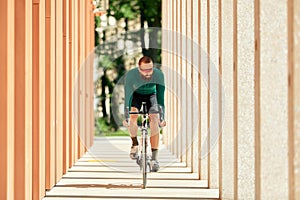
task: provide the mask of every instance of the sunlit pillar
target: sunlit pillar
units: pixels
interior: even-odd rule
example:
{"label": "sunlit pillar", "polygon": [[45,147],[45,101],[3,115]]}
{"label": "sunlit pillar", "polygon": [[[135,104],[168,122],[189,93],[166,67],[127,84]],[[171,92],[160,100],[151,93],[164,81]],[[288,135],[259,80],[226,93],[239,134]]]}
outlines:
{"label": "sunlit pillar", "polygon": [[289,106],[289,169],[289,199],[300,199],[300,92],[299,94],[300,86],[300,57],[298,52],[300,51],[300,35],[295,33],[300,33],[300,1],[290,0],[288,2],[288,21],[289,29],[288,27],[289,42],[288,40],[289,48]]}
{"label": "sunlit pillar", "polygon": [[219,188],[219,154],[218,156],[219,148],[219,137],[220,133],[219,116],[220,112],[219,107],[219,83],[220,79],[219,62],[219,45],[218,41],[219,35],[219,25],[218,0],[210,0],[208,8],[208,39],[209,37],[208,46],[208,50],[209,57],[208,64],[208,86],[209,90],[208,103],[208,115],[207,117],[208,121],[209,147],[208,145],[209,165],[209,188]]}
{"label": "sunlit pillar", "polygon": [[32,57],[33,63],[33,82],[32,80],[33,97],[32,95],[33,100],[32,104],[33,108],[32,112],[33,118],[32,122],[33,130],[33,167],[32,171],[33,175],[33,199],[41,199],[45,194],[45,119],[46,115],[45,110],[45,48],[45,0],[33,0],[33,36],[32,34],[33,41],[33,53]]}
{"label": "sunlit pillar", "polygon": [[15,95],[14,113],[15,125],[14,123],[15,137],[14,142],[15,146],[14,159],[15,163],[14,174],[14,199],[32,199],[32,0],[21,0],[19,1],[15,1],[15,58],[14,67],[15,71],[14,78],[15,82],[14,97]]}
{"label": "sunlit pillar", "polygon": [[235,169],[237,174],[237,180],[236,184],[238,188],[238,199],[255,199],[255,174],[254,167],[255,153],[254,149],[255,145],[254,114],[254,40],[254,2],[248,1],[247,2],[237,0],[237,50],[236,55],[237,57],[235,66],[237,82],[235,82],[236,86],[236,102],[233,102],[237,105],[236,115],[237,119],[236,123],[237,160],[237,168]]}
{"label": "sunlit pillar", "polygon": [[[287,46],[288,42],[287,27],[287,1],[278,1],[275,5],[273,1],[268,0],[266,1],[260,1],[260,13],[256,13],[260,15],[260,24],[259,28],[260,32],[260,89],[260,110],[261,114],[260,119],[260,174],[259,179],[260,185],[260,199],[272,199],[276,198],[283,199],[288,199],[288,192],[289,190],[288,181],[281,180],[288,180],[288,122],[287,124],[288,114],[287,110],[288,102],[288,76],[287,69],[288,61]],[[276,183],[281,182],[280,186]]]}
{"label": "sunlit pillar", "polygon": [[55,1],[49,0],[45,0],[45,22],[46,20],[45,27],[45,56],[46,70],[45,74],[46,94],[45,98],[46,106],[45,120],[46,134],[46,141],[45,145],[46,149],[46,157],[45,155],[46,163],[46,189],[50,189],[54,186],[55,182],[55,168],[56,163],[55,158],[55,137],[56,131],[55,129],[56,125],[55,106],[55,95],[56,97],[55,90],[55,38],[56,40],[55,33]]}
{"label": "sunlit pillar", "polygon": [[222,42],[222,62],[222,89],[224,93],[224,99],[222,99],[223,105],[222,109],[225,114],[223,118],[222,128],[222,132],[220,136],[222,141],[222,158],[220,158],[222,161],[221,178],[220,182],[221,186],[221,197],[224,199],[232,199],[234,192],[234,149],[233,122],[234,115],[233,114],[233,49],[228,47],[233,47],[233,3],[223,3],[222,6]]}
{"label": "sunlit pillar", "polygon": [[15,12],[15,5],[14,1],[10,1],[0,1],[0,25],[1,29],[0,34],[0,59],[1,63],[0,72],[0,91],[1,95],[0,102],[0,138],[1,136],[0,145],[0,186],[1,190],[0,195],[0,199],[14,199],[14,130],[14,83],[14,61],[15,47],[14,34],[15,34],[14,27],[15,22],[14,18]]}
{"label": "sunlit pillar", "polygon": [[207,19],[208,15],[207,8],[208,5],[207,0],[203,0],[205,1],[201,1],[200,11],[201,15],[200,14],[201,19],[200,23],[201,29],[200,36],[201,34],[201,40],[200,38],[202,52],[201,53],[200,69],[201,77],[201,106],[200,104],[201,112],[201,150],[200,154],[199,159],[201,159],[201,172],[200,177],[205,180],[208,179],[208,137],[207,139],[208,133],[208,128],[207,124],[208,118],[207,120],[208,105],[207,107],[208,101],[208,65],[209,58],[208,55],[208,38],[207,40],[208,33],[207,29],[208,25]]}

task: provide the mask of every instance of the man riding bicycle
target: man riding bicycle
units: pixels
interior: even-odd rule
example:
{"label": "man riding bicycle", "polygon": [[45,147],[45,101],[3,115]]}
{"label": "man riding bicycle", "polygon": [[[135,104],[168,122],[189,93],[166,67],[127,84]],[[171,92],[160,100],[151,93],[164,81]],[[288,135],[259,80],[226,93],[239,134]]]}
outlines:
{"label": "man riding bicycle", "polygon": [[[125,110],[128,106],[132,112],[136,112],[140,110],[142,105],[142,102],[146,102],[147,109],[149,114],[150,132],[151,134],[150,139],[152,155],[151,162],[152,167],[153,171],[157,171],[159,168],[159,164],[157,160],[158,155],[159,141],[159,126],[162,127],[166,126],[166,121],[163,119],[161,122],[159,119],[158,110],[158,106],[162,106],[163,113],[164,111],[164,93],[165,91],[164,76],[161,70],[158,69],[153,66],[153,62],[151,58],[147,56],[143,56],[138,63],[138,67],[130,70],[126,75],[125,82]],[[130,153],[130,159],[137,159],[138,151],[138,146],[139,144],[137,138],[138,127],[137,122],[138,115],[133,113],[130,117],[129,122],[125,119],[122,124],[127,127],[129,131],[132,142]]]}

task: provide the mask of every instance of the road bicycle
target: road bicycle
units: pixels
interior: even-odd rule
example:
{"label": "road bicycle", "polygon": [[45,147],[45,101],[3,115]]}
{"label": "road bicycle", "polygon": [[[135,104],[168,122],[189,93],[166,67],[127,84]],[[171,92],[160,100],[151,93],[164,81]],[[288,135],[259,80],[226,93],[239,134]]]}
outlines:
{"label": "road bicycle", "polygon": [[[142,172],[143,181],[142,188],[144,189],[146,188],[147,180],[147,172],[151,172],[151,166],[150,162],[151,160],[149,155],[147,155],[148,141],[148,124],[149,114],[147,110],[146,102],[142,102],[142,106],[140,111],[136,112],[132,111],[129,112],[129,108],[127,107],[125,111],[125,115],[127,122],[128,120],[130,115],[133,114],[137,114],[142,116],[142,120],[140,128],[141,132],[141,150],[137,159],[137,164],[139,165]],[[158,113],[159,115],[160,122],[164,121],[163,120],[163,110],[161,106],[159,106],[157,111],[152,111],[149,113],[153,114]]]}

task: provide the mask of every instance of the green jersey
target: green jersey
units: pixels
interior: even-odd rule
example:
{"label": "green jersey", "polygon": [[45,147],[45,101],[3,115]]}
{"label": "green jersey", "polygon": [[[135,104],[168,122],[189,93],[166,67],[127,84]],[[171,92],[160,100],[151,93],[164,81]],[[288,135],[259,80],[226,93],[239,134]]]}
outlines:
{"label": "green jersey", "polygon": [[132,97],[134,92],[143,95],[156,94],[158,104],[162,106],[164,110],[164,93],[165,89],[164,78],[162,71],[154,67],[152,76],[150,80],[144,80],[141,75],[138,69],[138,68],[131,69],[131,70],[127,72],[125,79],[125,108],[127,107],[131,108]]}

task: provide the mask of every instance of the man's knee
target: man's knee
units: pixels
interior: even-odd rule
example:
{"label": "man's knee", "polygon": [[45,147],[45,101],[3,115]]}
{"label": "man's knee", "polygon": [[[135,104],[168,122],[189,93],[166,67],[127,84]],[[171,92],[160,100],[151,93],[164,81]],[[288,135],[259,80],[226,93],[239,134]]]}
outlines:
{"label": "man's knee", "polygon": [[150,114],[149,117],[150,122],[157,123],[159,122],[159,118],[158,114]]}
{"label": "man's knee", "polygon": [[138,115],[134,114],[133,113],[130,117],[130,121],[132,122],[136,122],[138,117]]}
{"label": "man's knee", "polygon": [[[130,117],[130,121],[133,122],[137,122],[138,114],[131,114]],[[134,107],[131,107],[131,112],[138,112],[138,109]]]}

